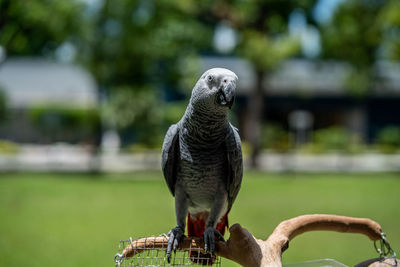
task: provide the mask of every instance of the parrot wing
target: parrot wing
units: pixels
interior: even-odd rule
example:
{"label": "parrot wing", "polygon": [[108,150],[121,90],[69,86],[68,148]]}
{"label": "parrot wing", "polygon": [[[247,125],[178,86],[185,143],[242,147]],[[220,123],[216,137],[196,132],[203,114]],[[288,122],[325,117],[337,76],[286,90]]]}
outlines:
{"label": "parrot wing", "polygon": [[162,169],[164,177],[171,193],[175,197],[175,187],[177,171],[179,159],[179,128],[178,123],[170,126],[168,130],[164,139],[162,150]]}
{"label": "parrot wing", "polygon": [[231,125],[230,125],[226,139],[225,143],[227,148],[228,170],[227,186],[228,194],[228,210],[230,210],[234,201],[235,200],[240,189],[243,175],[243,166],[242,157],[241,144],[240,137],[238,133],[238,129]]}

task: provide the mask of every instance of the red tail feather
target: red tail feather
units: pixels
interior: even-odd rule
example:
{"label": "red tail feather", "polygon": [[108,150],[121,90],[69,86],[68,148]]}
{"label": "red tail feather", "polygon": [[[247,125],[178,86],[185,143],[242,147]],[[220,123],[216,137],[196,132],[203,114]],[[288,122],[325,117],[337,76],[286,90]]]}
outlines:
{"label": "red tail feather", "polygon": [[[188,214],[187,225],[188,237],[203,237],[204,232],[206,227],[206,221],[209,214],[206,212],[200,213],[194,215]],[[212,259],[210,254],[205,254],[194,251],[190,251],[190,257],[193,262],[197,264],[206,265],[212,265],[215,260],[215,255]],[[226,228],[229,227],[228,218],[228,213],[226,213],[220,220],[216,227],[217,230],[223,235],[224,235]]]}

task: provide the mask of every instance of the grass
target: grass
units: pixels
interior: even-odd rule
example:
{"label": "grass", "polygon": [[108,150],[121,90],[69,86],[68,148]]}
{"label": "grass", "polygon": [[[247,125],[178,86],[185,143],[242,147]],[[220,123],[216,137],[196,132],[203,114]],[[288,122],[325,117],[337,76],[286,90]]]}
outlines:
{"label": "grass", "polygon": [[[175,225],[173,200],[159,172],[139,172],[125,175],[114,174],[97,176],[81,174],[31,174],[27,173],[5,174],[0,175],[0,266],[113,266],[113,256],[117,252],[119,240],[164,233]],[[265,239],[280,221],[303,214],[316,213],[328,213],[359,217],[368,217],[380,223],[394,249],[399,253],[400,243],[400,191],[400,174],[272,174],[257,172],[246,172],[242,188],[230,214],[230,223],[239,223],[257,237]],[[348,265],[353,265],[368,258],[376,257],[372,242],[366,237],[360,235],[325,232],[310,232],[295,238],[283,256],[284,263],[289,263],[322,258],[334,258]],[[235,266],[224,259],[223,266]]]}

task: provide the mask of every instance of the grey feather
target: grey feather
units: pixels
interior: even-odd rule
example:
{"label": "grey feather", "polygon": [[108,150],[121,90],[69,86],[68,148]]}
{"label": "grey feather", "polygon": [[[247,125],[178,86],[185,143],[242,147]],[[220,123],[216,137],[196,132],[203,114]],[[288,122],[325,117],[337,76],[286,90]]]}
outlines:
{"label": "grey feather", "polygon": [[227,184],[228,196],[228,210],[230,210],[237,196],[240,189],[243,175],[243,167],[242,158],[241,143],[239,134],[237,128],[230,125],[226,140],[227,153],[228,161],[228,171],[229,171]]}
{"label": "grey feather", "polygon": [[170,126],[168,130],[164,139],[162,151],[162,161],[161,159],[163,175],[166,181],[169,189],[174,197],[175,195],[175,186],[177,175],[177,171],[179,159],[179,128],[178,123]]}

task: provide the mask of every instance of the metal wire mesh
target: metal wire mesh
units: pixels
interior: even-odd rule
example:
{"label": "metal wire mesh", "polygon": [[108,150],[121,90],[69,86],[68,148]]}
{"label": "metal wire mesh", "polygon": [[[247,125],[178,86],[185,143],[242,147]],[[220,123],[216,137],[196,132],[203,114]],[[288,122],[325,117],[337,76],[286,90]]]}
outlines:
{"label": "metal wire mesh", "polygon": [[215,256],[215,258],[211,259],[209,254],[203,254],[200,248],[191,245],[187,248],[177,250],[176,253],[172,253],[170,263],[168,263],[166,255],[166,249],[168,241],[168,237],[164,236],[153,236],[132,240],[120,240],[119,245],[118,252],[115,257],[116,267],[151,266],[221,266],[221,258]]}

